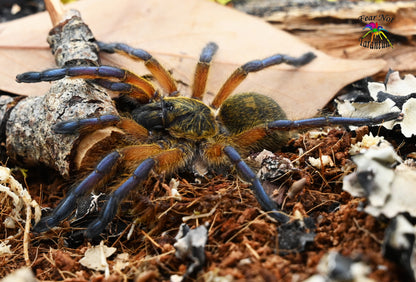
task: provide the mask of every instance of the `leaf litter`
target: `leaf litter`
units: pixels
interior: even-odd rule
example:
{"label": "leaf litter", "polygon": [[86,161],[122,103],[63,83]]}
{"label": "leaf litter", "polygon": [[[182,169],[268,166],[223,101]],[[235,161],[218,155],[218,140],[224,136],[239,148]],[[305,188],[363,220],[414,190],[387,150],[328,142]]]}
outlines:
{"label": "leaf litter", "polygon": [[[307,179],[304,188],[291,199],[283,197],[293,184],[289,181],[272,182],[275,198],[284,201],[284,211],[298,215],[298,225],[305,229],[298,249],[282,250],[279,237],[286,233],[277,227],[275,222],[260,210],[257,203],[248,186],[232,176],[225,177],[202,178],[196,183],[192,177],[177,177],[179,184],[175,185],[180,197],[166,197],[169,192],[155,178],[146,182],[147,194],[132,195],[131,200],[125,203],[121,210],[132,210],[131,214],[122,213],[104,239],[104,245],[117,249],[117,254],[127,254],[122,270],[115,255],[107,257],[108,272],[82,267],[82,259],[91,247],[87,242],[83,242],[77,247],[69,248],[62,239],[70,235],[71,226],[65,225],[38,237],[32,237],[30,257],[36,277],[41,280],[58,280],[97,281],[103,279],[121,279],[125,277],[143,282],[147,279],[164,280],[185,275],[191,262],[188,258],[180,259],[175,256],[175,237],[185,215],[209,214],[205,217],[195,217],[186,223],[193,229],[209,224],[207,229],[208,239],[205,249],[206,263],[196,277],[216,279],[278,279],[283,281],[304,280],[316,273],[320,259],[331,249],[356,262],[364,261],[371,271],[367,276],[377,281],[394,281],[399,279],[399,267],[382,256],[382,243],[386,226],[385,222],[358,209],[364,202],[363,198],[353,198],[347,193],[342,191],[342,177],[352,170],[351,163],[347,158],[351,145],[352,133],[339,129],[329,129],[326,134],[309,136],[308,132],[292,140],[285,151],[277,155],[292,162],[296,179]],[[333,155],[337,152],[334,162],[337,166],[316,168],[308,164],[309,157],[317,158],[321,155]],[[11,247],[13,254],[5,255],[19,268],[25,264],[20,255],[19,243],[15,242]],[[43,206],[52,206],[58,202],[56,196],[49,193],[43,196]],[[41,187],[31,186],[33,195],[39,195]],[[3,262],[3,275],[12,271],[9,267]],[[306,218],[313,219],[311,225],[302,224]],[[131,236],[127,238],[132,223],[136,223]],[[292,238],[294,233],[288,233]]]}

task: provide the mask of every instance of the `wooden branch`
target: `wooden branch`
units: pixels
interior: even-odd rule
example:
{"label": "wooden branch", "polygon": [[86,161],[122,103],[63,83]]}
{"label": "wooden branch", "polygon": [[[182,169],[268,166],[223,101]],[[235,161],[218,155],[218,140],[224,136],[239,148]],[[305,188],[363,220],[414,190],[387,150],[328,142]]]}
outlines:
{"label": "wooden branch", "polygon": [[56,26],[59,22],[63,20],[64,13],[64,9],[62,4],[60,0],[45,0],[45,5],[48,12],[50,16],[52,23],[53,26]]}
{"label": "wooden branch", "polygon": [[[2,121],[1,132],[5,139],[7,154],[12,160],[16,160],[26,165],[35,165],[42,163],[57,170],[63,177],[68,177],[74,166],[73,161],[78,153],[77,148],[80,141],[79,134],[71,135],[62,135],[54,133],[51,128],[59,121],[96,116],[106,114],[119,115],[113,102],[106,92],[82,79],[73,79],[66,78],[51,83],[51,88],[46,95],[38,97],[29,97],[18,100],[7,98],[0,99],[0,117]],[[71,65],[99,65],[98,48],[94,42],[94,38],[89,28],[81,19],[78,12],[71,11],[69,17],[52,29],[48,37],[48,41],[55,56],[56,64],[60,67]]]}

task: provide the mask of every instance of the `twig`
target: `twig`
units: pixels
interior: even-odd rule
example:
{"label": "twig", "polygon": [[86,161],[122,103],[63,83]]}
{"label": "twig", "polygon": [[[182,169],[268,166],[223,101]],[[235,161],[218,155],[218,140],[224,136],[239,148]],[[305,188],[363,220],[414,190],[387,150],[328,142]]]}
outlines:
{"label": "twig", "polygon": [[146,231],[141,230],[142,234],[155,246],[160,249],[163,249],[162,246],[159,245],[150,235],[145,232]]}
{"label": "twig", "polygon": [[368,230],[360,226],[357,220],[355,219],[357,218],[353,218],[353,221],[357,228],[361,231],[370,236],[374,241],[380,245],[384,244],[383,243],[383,241],[378,239],[375,235]]}
{"label": "twig", "polygon": [[186,216],[182,218],[182,221],[185,222],[192,219],[196,219],[208,217],[212,216],[216,210],[219,204],[219,202],[207,213],[195,215]]}
{"label": "twig", "polygon": [[245,242],[244,244],[247,248],[257,260],[260,260],[260,256],[259,255],[252,247],[248,242]]}
{"label": "twig", "polygon": [[48,12],[50,16],[52,23],[53,26],[55,26],[62,20],[63,20],[64,13],[64,9],[60,0],[45,0],[45,5]]}

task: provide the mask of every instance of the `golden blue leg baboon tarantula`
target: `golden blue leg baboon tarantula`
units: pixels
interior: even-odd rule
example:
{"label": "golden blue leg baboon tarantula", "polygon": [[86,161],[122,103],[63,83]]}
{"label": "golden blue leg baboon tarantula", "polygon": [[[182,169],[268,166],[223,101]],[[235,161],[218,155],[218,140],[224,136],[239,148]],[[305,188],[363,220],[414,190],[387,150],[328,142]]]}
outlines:
{"label": "golden blue leg baboon tarantula", "polygon": [[110,90],[122,93],[136,105],[128,118],[112,115],[61,122],[54,126],[54,132],[62,134],[69,134],[102,126],[115,125],[131,138],[130,144],[117,149],[104,156],[94,169],[83,181],[70,191],[49,216],[43,217],[39,223],[32,229],[36,232],[43,232],[57,225],[71,215],[77,207],[77,201],[96,187],[103,186],[121,171],[133,171],[132,175],[115,190],[111,193],[100,214],[88,227],[85,234],[90,239],[100,234],[116,215],[120,203],[132,189],[136,189],[152,170],[157,174],[174,172],[181,168],[192,165],[195,160],[202,160],[209,165],[233,164],[242,178],[251,184],[252,189],[262,208],[280,222],[286,222],[291,218],[279,210],[275,202],[269,198],[255,174],[242,159],[250,153],[267,149],[276,151],[287,138],[287,134],[278,131],[309,127],[317,127],[331,124],[346,125],[362,125],[377,124],[385,120],[397,119],[399,113],[390,113],[373,118],[351,118],[329,117],[316,118],[294,121],[288,120],[280,107],[272,98],[256,93],[246,93],[230,95],[249,73],[282,63],[294,66],[301,66],[310,62],[316,56],[312,53],[307,53],[297,58],[277,54],[262,60],[253,60],[236,69],[223,85],[209,106],[202,102],[211,60],[218,48],[215,43],[210,43],[203,49],[196,67],[191,97],[179,96],[174,79],[170,75],[148,52],[119,43],[109,44],[98,42],[99,50],[111,53],[117,52],[142,61],[168,95],[162,97],[149,81],[126,70],[109,66],[80,66],[25,73],[17,76],[17,82],[33,82],[59,80],[67,76],[87,79]]}

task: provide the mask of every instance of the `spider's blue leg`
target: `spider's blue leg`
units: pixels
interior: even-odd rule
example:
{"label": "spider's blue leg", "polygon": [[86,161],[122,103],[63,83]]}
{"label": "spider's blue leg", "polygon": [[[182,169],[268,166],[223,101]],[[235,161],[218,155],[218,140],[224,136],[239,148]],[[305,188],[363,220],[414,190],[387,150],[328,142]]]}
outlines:
{"label": "spider's blue leg", "polygon": [[60,134],[73,134],[77,132],[91,132],[98,129],[114,125],[118,128],[122,130],[127,134],[133,137],[137,142],[144,141],[149,137],[149,131],[145,128],[133,120],[113,115],[105,115],[93,118],[77,119],[56,123],[53,127],[54,132]]}
{"label": "spider's blue leg", "polygon": [[125,94],[137,101],[141,104],[145,104],[150,102],[152,98],[156,98],[158,92],[157,91],[151,96],[150,96],[141,88],[129,83],[119,82],[115,82],[110,80],[104,79],[92,79],[94,80],[90,80],[95,84],[99,85],[109,90],[120,93]]}
{"label": "spider's blue leg", "polygon": [[396,120],[399,121],[403,118],[401,112],[391,112],[375,117],[358,118],[336,117],[320,117],[293,121],[291,120],[279,120],[268,122],[265,124],[260,125],[247,130],[232,137],[232,142],[237,146],[245,147],[262,139],[273,131],[293,130],[327,126],[340,125],[347,126],[351,125],[358,126],[369,125],[369,126],[381,124],[386,121]]}
{"label": "spider's blue leg", "polygon": [[76,208],[77,204],[77,200],[84,195],[94,187],[98,185],[104,179],[110,176],[117,166],[119,160],[121,156],[118,152],[114,151],[101,160],[99,164],[95,168],[95,170],[84,179],[80,184],[70,191],[68,195],[63,199],[53,211],[51,215],[44,217],[34,226],[33,231],[38,233],[46,231],[53,227],[57,225],[62,221],[66,219]]}
{"label": "spider's blue leg", "polygon": [[198,62],[196,68],[194,76],[192,92],[192,98],[202,100],[204,94],[210,66],[213,57],[218,49],[218,45],[213,42],[211,42],[206,45],[202,51]]}
{"label": "spider's blue leg", "polygon": [[125,147],[120,151],[123,155],[124,167],[130,167],[135,164],[140,163],[131,176],[111,194],[108,201],[103,208],[98,218],[93,222],[90,225],[86,231],[86,237],[92,238],[100,234],[113,218],[116,214],[120,203],[128,194],[132,190],[136,188],[141,182],[147,178],[151,170],[155,167],[156,173],[163,172],[171,173],[180,167],[184,167],[187,162],[193,157],[192,147],[190,144],[182,143],[176,145],[172,148],[167,148],[160,144],[152,143],[154,144],[145,144]]}
{"label": "spider's blue leg", "polygon": [[256,197],[262,208],[266,211],[270,212],[270,215],[277,220],[282,223],[289,221],[289,216],[277,210],[276,204],[265,192],[259,180],[254,173],[249,167],[241,158],[237,151],[233,147],[229,146],[225,146],[223,150],[224,152],[236,167],[241,177],[246,181],[252,184],[252,189]]}
{"label": "spider's blue leg", "polygon": [[129,46],[123,43],[109,43],[97,42],[98,45],[101,51],[111,53],[118,52],[127,55],[136,60],[144,61],[144,64],[146,67],[152,74],[162,87],[168,93],[177,93],[177,87],[175,81],[167,70],[150,54],[146,51],[141,49],[137,49]]}
{"label": "spider's blue leg", "polygon": [[267,129],[272,130],[290,130],[307,128],[334,125],[354,126],[375,125],[388,121],[395,120],[399,120],[402,118],[402,114],[399,112],[390,112],[385,114],[374,117],[353,118],[343,117],[321,117],[299,120],[291,121],[293,120],[280,120],[269,122],[267,125]]}
{"label": "spider's blue leg", "polygon": [[219,91],[212,102],[212,106],[217,109],[229,96],[235,89],[247,76],[251,72],[256,72],[266,68],[272,66],[284,63],[297,67],[307,64],[313,60],[316,56],[312,52],[308,52],[299,57],[296,58],[285,55],[277,54],[269,57],[262,60],[254,60],[246,63],[235,70],[232,75],[228,78]]}
{"label": "spider's blue leg", "polygon": [[117,124],[120,120],[120,116],[110,115],[102,115],[102,116],[91,118],[78,119],[65,121],[57,123],[52,128],[55,133],[62,134],[73,134],[80,131],[98,128],[102,128],[103,127]]}
{"label": "spider's blue leg", "polygon": [[52,69],[39,72],[28,72],[20,74],[16,76],[16,81],[20,83],[22,82],[27,83],[34,83],[44,81],[52,81],[59,80],[67,76],[75,78],[94,79],[117,79],[118,81],[133,85],[144,92],[149,99],[151,99],[156,91],[153,85],[149,81],[127,70],[109,66],[75,66],[77,67],[72,67]]}
{"label": "spider's blue leg", "polygon": [[155,160],[148,158],[141,163],[136,169],[131,177],[126,180],[121,186],[110,195],[109,199],[106,203],[98,218],[93,221],[88,227],[86,231],[86,238],[93,238],[99,235],[111,221],[112,221],[116,214],[120,203],[127,195],[130,191],[136,188],[141,182],[147,178],[151,170],[155,164]]}

